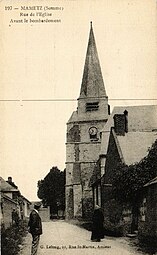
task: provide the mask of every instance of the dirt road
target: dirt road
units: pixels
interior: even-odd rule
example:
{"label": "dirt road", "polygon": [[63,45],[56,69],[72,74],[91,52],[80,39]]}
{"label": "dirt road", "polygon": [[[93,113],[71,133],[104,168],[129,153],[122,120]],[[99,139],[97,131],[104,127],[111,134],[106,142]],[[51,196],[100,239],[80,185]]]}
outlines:
{"label": "dirt road", "polygon": [[[110,254],[115,255],[135,255],[143,254],[136,251],[135,248],[130,246],[125,238],[120,238],[106,237],[100,242],[91,242],[90,238],[91,232],[77,226],[68,223],[64,221],[52,221],[48,222],[43,222],[43,234],[40,239],[40,242],[38,251],[38,255],[51,255],[49,254],[62,255],[74,254],[83,255],[92,255],[96,254],[105,255],[105,254],[110,255]],[[21,250],[19,255],[29,255],[31,247],[31,236],[32,235],[28,234],[25,239]]]}

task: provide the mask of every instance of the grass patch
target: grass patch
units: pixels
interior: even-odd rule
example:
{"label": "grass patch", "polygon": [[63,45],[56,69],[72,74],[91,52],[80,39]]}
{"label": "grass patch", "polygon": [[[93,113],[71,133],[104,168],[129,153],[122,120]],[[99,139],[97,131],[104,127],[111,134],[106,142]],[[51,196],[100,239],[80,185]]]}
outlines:
{"label": "grass patch", "polygon": [[18,227],[14,225],[6,229],[5,230],[2,226],[1,235],[1,254],[4,255],[17,255],[20,249],[19,246],[22,242],[24,236],[26,236],[27,232],[27,221],[22,221],[24,222],[20,222]]}

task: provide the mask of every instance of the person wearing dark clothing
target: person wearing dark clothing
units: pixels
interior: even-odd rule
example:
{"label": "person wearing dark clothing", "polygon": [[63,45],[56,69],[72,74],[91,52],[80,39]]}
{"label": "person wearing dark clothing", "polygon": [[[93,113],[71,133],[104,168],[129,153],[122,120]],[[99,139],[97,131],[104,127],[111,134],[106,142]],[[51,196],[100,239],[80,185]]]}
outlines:
{"label": "person wearing dark clothing", "polygon": [[97,204],[95,207],[95,209],[93,215],[92,221],[93,221],[92,227],[92,231],[91,240],[94,241],[100,242],[104,237],[104,230],[103,226],[104,218],[103,213],[101,209]]}
{"label": "person wearing dark clothing", "polygon": [[41,204],[40,203],[36,203],[34,206],[34,208],[30,214],[28,225],[29,229],[29,233],[30,232],[32,236],[32,240],[31,255],[36,255],[37,253],[39,242],[40,236],[42,233],[42,226],[41,219],[38,212],[40,208]]}

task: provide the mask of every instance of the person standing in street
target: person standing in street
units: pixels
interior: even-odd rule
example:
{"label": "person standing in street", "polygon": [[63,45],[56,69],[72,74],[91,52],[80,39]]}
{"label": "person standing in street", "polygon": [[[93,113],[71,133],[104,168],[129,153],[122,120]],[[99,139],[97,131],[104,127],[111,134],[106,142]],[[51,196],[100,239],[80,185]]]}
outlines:
{"label": "person standing in street", "polygon": [[42,203],[35,203],[34,206],[34,208],[30,214],[28,225],[28,230],[31,234],[32,236],[32,240],[31,255],[36,255],[37,253],[39,242],[40,236],[42,233],[42,226],[41,219],[38,212],[39,212],[39,211],[41,204]]}
{"label": "person standing in street", "polygon": [[93,215],[92,221],[93,221],[92,227],[92,231],[91,240],[93,241],[100,242],[104,237],[104,227],[103,229],[104,216],[102,211],[100,207],[101,206],[96,205],[95,208]]}

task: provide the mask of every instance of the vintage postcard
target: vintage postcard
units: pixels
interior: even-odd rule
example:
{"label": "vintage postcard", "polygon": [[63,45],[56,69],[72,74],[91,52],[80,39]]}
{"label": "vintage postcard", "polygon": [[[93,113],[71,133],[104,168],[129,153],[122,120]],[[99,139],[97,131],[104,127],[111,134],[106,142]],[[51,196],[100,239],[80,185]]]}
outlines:
{"label": "vintage postcard", "polygon": [[156,160],[157,146],[157,37],[156,33],[157,23],[156,0],[150,0],[48,0],[1,0],[1,68],[0,107],[1,117],[0,121],[1,157],[1,198],[2,254],[112,254],[155,254],[157,239],[157,164]]}

